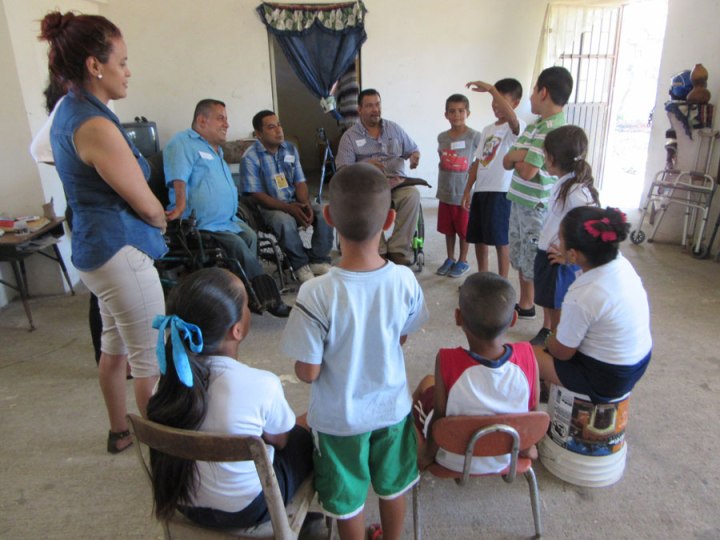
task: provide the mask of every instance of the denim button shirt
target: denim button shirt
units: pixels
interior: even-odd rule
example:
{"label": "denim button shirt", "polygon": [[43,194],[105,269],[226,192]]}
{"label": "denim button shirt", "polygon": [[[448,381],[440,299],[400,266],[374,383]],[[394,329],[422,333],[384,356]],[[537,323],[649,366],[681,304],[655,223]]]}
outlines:
{"label": "denim button shirt", "polygon": [[150,176],[150,169],[147,162],[126,135],[116,115],[94,96],[83,90],[70,90],[67,96],[57,108],[51,130],[51,142],[56,168],[64,187],[68,202],[73,212],[72,262],[80,271],[92,271],[102,266],[124,246],[131,245],[154,259],[166,254],[167,248],[160,229],[143,221],[122,197],[116,193],[94,168],[84,164],[77,154],[73,140],[75,132],[85,121],[97,116],[107,118],[118,127],[132,151],[146,179]]}

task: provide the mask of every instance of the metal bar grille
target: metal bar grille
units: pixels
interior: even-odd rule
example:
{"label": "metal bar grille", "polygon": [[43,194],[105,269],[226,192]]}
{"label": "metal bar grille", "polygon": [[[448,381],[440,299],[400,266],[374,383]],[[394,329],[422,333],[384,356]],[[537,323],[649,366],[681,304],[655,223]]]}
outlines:
{"label": "metal bar grille", "polygon": [[589,148],[587,159],[592,166],[598,189],[602,181],[603,165],[610,120],[610,106],[617,62],[617,55],[622,7],[608,8],[595,8],[564,6],[554,6],[555,11],[551,23],[554,36],[556,64],[565,67],[573,74],[574,88],[566,110],[567,119],[569,123],[582,127],[588,136]]}

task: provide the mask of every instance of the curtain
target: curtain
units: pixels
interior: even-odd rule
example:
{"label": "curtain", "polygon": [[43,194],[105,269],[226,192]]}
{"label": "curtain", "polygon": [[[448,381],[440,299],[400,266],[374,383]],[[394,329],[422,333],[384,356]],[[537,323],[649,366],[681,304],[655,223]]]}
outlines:
{"label": "curtain", "polygon": [[307,5],[263,3],[256,8],[258,14],[270,33],[274,35],[294,72],[310,91],[320,99],[320,104],[324,111],[332,113],[337,119],[342,119],[335,106],[335,99],[332,95],[333,86],[352,64],[367,36],[364,29],[364,18],[367,11],[362,1],[340,4],[319,4]]}

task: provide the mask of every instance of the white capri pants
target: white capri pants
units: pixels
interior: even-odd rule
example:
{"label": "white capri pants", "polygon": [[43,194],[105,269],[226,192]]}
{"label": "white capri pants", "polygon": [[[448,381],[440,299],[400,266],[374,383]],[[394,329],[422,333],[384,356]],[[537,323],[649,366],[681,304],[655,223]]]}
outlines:
{"label": "white capri pants", "polygon": [[109,260],[99,268],[88,272],[79,271],[82,281],[98,298],[103,327],[101,346],[102,352],[112,355],[128,355],[132,376],[136,378],[145,378],[155,376],[159,374],[155,350],[158,330],[152,328],[152,322],[155,316],[165,314],[165,302],[161,283],[152,259],[143,252],[132,246],[124,246]]}

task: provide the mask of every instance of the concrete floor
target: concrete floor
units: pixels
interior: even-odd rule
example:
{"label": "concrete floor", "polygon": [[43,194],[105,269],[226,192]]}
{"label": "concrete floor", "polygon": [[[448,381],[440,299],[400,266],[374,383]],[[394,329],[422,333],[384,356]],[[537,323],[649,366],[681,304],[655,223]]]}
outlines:
{"label": "concrete floor", "polygon": [[[640,272],[651,299],[655,358],[633,394],[627,431],[628,455],[624,478],[612,487],[593,489],[576,487],[552,476],[539,462],[536,466],[542,499],[541,508],[546,538],[679,538],[720,539],[720,458],[717,451],[720,437],[715,416],[720,388],[720,357],[712,337],[718,335],[720,307],[720,264],[692,259],[675,245],[644,244],[636,247],[627,242],[622,250]],[[112,457],[104,451],[107,426],[87,325],[87,294],[32,299],[37,330],[30,334],[21,304],[16,300],[0,312],[0,487],[0,538],[161,538],[162,531],[151,516],[150,490],[132,450]],[[529,538],[533,531],[529,500],[523,478],[510,486],[496,478],[476,480],[461,489],[451,482],[424,478],[422,493],[423,530],[425,539]],[[432,369],[437,348],[464,344],[463,336],[451,320],[459,282],[432,273],[444,258],[444,243],[435,230],[436,209],[432,200],[425,200],[427,268],[419,276],[432,317],[426,327],[408,340],[405,350],[409,381],[413,386]],[[309,387],[294,378],[291,362],[281,355],[276,341],[285,321],[268,316],[253,316],[251,331],[241,351],[243,362],[280,374],[290,403],[298,413],[307,409]],[[510,333],[509,340],[530,339],[541,324],[537,321],[521,321]],[[373,496],[367,508],[367,522],[379,520]],[[411,516],[406,517],[406,537],[411,538]],[[319,530],[305,538],[321,538]]]}

